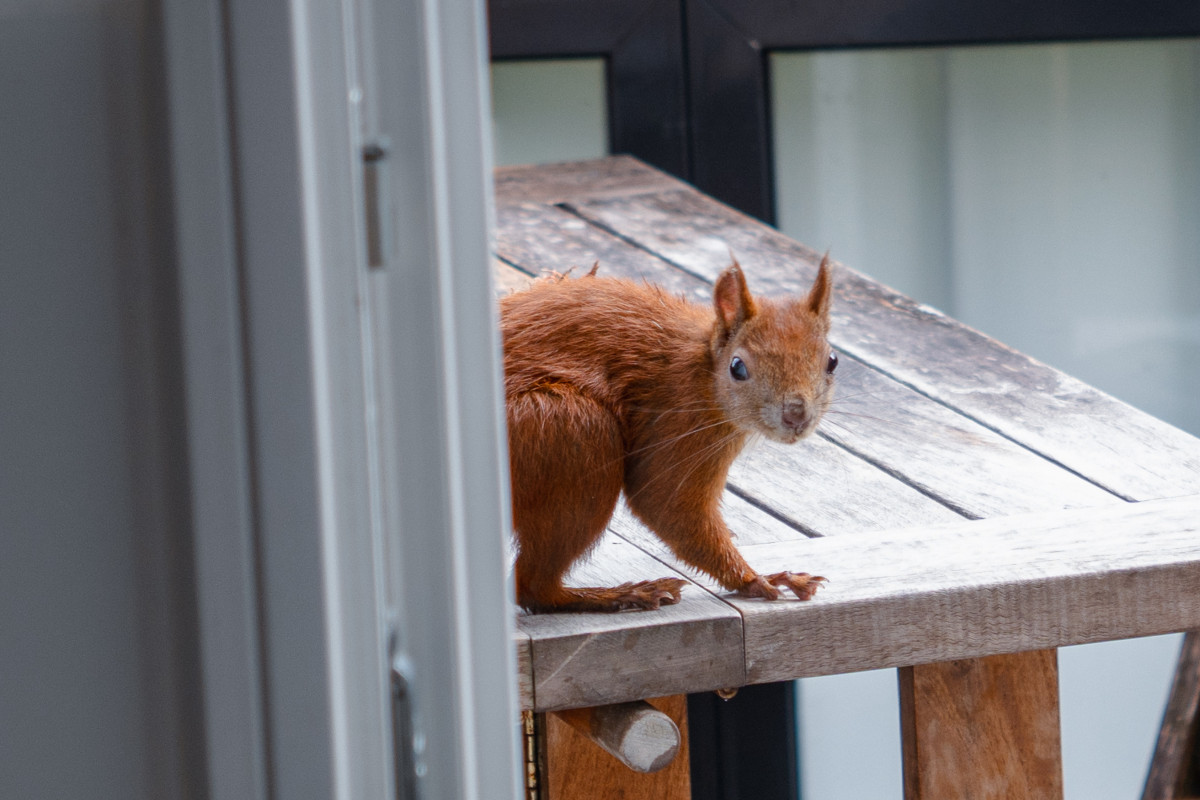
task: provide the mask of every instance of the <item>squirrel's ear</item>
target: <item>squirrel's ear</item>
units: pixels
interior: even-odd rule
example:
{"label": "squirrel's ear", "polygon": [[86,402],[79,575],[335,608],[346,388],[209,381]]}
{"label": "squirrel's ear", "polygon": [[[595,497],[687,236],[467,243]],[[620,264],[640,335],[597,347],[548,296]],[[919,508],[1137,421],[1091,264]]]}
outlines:
{"label": "squirrel's ear", "polygon": [[817,275],[805,303],[811,312],[828,324],[832,295],[832,280],[830,272],[828,252],[821,260]]}
{"label": "squirrel's ear", "polygon": [[714,305],[722,338],[727,338],[756,313],[755,303],[748,290],[744,276],[738,263],[735,259],[729,267],[723,271],[717,280],[714,289]]}

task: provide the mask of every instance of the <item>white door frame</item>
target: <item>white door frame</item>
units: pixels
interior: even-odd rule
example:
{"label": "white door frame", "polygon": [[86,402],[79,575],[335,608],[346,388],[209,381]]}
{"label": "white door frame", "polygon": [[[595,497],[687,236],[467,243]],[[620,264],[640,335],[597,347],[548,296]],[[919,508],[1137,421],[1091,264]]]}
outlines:
{"label": "white door frame", "polygon": [[[467,0],[164,0],[197,582],[210,791],[213,798],[395,797],[396,751],[411,751],[421,798],[517,797],[520,790],[510,590],[504,569],[508,517],[497,336],[487,254],[491,196],[482,3]],[[367,144],[386,144],[380,183],[384,249],[379,267],[367,266],[363,151]],[[393,739],[390,673],[400,667],[412,696],[413,742]]]}

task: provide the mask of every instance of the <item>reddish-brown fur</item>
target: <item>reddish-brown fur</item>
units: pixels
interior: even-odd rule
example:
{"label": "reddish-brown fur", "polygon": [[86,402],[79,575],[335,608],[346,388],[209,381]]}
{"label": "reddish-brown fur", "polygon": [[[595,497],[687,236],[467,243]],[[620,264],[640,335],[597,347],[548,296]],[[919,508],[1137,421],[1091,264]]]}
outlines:
{"label": "reddish-brown fur", "polygon": [[[717,279],[712,309],[694,305],[650,285],[594,276],[543,279],[501,301],[514,520],[518,549],[516,576],[518,603],[530,610],[613,610],[654,607],[679,601],[683,581],[667,578],[610,588],[567,588],[561,581],[568,568],[599,541],[623,489],[630,509],[684,561],[708,573],[727,588],[746,595],[777,599],[781,585],[808,600],[824,579],[801,573],[756,574],[735,548],[719,507],[728,468],[752,433],[791,443],[811,433],[830,402],[834,359],[827,343],[831,281],[825,260],[808,297],[778,303],[752,298],[736,262]],[[732,373],[735,357],[749,376],[739,381]]]}

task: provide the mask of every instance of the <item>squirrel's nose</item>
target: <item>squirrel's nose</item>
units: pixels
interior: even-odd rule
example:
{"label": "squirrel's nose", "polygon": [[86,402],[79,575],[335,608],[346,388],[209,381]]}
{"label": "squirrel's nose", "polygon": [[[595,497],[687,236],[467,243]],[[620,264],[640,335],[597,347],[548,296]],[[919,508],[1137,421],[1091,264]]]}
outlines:
{"label": "squirrel's nose", "polygon": [[809,423],[810,417],[807,405],[804,401],[789,401],[783,404],[781,419],[783,426],[793,431],[801,431],[805,429]]}

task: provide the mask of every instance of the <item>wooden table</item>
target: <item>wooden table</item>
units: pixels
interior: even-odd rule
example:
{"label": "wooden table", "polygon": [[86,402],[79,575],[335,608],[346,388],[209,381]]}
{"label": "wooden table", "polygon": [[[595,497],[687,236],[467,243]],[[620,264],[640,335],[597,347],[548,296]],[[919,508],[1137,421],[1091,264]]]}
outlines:
{"label": "wooden table", "polygon": [[[573,571],[572,582],[603,585],[675,574],[689,579],[681,603],[657,611],[617,614],[523,615],[518,619],[522,707],[541,712],[877,668],[900,667],[906,798],[1061,797],[1055,647],[1200,628],[1200,441],[852,271],[838,266],[831,341],[839,352],[838,399],[815,437],[794,446],[763,443],[735,463],[725,495],[726,516],[744,555],[759,571],[802,570],[830,578],[813,602],[767,602],[734,598],[684,566],[626,513],[619,512],[593,558]],[[736,253],[756,294],[801,294],[812,281],[820,254],[631,158],[616,157],[597,161],[497,170],[496,273],[501,290],[515,289],[545,270],[587,269],[597,260],[602,274],[644,278],[703,303],[711,302],[711,283]],[[648,797],[686,797],[686,787],[647,793]]]}

